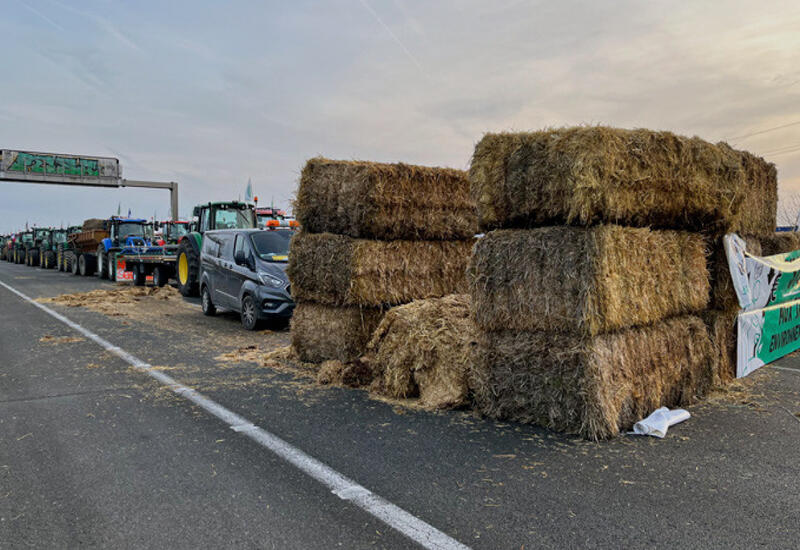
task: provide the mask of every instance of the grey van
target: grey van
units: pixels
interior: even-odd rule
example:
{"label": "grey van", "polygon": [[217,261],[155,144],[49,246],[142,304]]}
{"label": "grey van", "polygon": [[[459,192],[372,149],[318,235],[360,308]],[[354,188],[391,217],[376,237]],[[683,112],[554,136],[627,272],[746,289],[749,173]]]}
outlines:
{"label": "grey van", "polygon": [[202,308],[204,315],[215,315],[217,307],[240,312],[242,325],[249,330],[254,330],[262,319],[287,319],[291,317],[294,307],[286,270],[288,259],[289,241],[294,232],[290,230],[232,229],[205,232],[201,251],[199,280]]}

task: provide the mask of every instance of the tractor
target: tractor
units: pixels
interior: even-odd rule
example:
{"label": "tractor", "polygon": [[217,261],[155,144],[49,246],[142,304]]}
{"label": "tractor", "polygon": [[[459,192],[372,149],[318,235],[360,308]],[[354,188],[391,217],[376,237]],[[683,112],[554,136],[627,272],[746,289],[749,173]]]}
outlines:
{"label": "tractor", "polygon": [[33,241],[33,231],[28,230],[23,232],[18,233],[14,241],[13,256],[13,262],[17,264],[21,264],[25,263],[27,249]]}
{"label": "tractor", "polygon": [[197,219],[191,232],[179,239],[178,246],[177,270],[179,289],[183,296],[196,296],[198,292],[198,282],[200,262],[200,253],[204,233],[209,230],[258,228],[258,224],[253,204],[233,200],[232,202],[211,202],[196,206],[193,210],[193,217]]}
{"label": "tractor", "polygon": [[177,245],[181,239],[191,231],[191,223],[188,221],[165,221],[159,223],[162,235],[161,236],[164,244],[169,245]]}
{"label": "tractor", "polygon": [[70,236],[78,233],[82,230],[82,226],[71,226],[64,230],[66,239],[62,242],[56,242],[56,267],[58,271],[71,272],[72,268],[72,265],[70,260],[72,256],[65,253],[69,246],[69,242]]}
{"label": "tractor", "polygon": [[57,263],[57,248],[60,243],[66,243],[68,229],[52,229],[47,237],[43,238],[39,247],[39,264],[41,268],[46,269],[55,268]]}
{"label": "tractor", "polygon": [[0,235],[0,260],[6,259],[6,255],[7,245],[10,240],[10,237],[5,235]]}
{"label": "tractor", "polygon": [[43,241],[49,238],[51,232],[51,228],[33,228],[32,233],[33,237],[29,244],[25,248],[25,263],[29,266],[39,266],[42,259],[40,255],[40,248]]}
{"label": "tractor", "polygon": [[146,248],[153,247],[153,225],[143,219],[121,218],[116,216],[109,219],[107,225],[109,234],[98,243],[96,255],[97,275],[101,278],[107,278],[113,281],[117,279],[116,253],[132,248]]}

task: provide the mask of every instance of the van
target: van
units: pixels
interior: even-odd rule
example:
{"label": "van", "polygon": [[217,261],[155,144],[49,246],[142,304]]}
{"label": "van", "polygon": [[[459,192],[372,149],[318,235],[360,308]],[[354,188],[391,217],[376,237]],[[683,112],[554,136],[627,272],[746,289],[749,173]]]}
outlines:
{"label": "van", "polygon": [[291,317],[294,307],[290,292],[290,285],[286,272],[290,239],[294,232],[290,230],[232,229],[209,231],[205,233],[201,250],[199,279],[202,310],[205,315],[213,316],[219,308],[240,312],[242,325],[248,330],[254,330],[261,320],[287,321]]}

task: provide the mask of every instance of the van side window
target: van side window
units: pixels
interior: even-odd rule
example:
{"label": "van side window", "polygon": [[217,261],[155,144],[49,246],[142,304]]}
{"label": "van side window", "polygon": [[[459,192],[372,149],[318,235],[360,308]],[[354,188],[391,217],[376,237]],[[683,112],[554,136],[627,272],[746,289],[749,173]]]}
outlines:
{"label": "van side window", "polygon": [[219,244],[215,238],[211,235],[206,235],[206,238],[203,239],[203,244],[202,253],[212,257],[218,257],[219,248]]}
{"label": "van side window", "polygon": [[231,260],[233,257],[233,251],[234,235],[230,234],[219,235],[220,245],[219,256],[227,260]]}

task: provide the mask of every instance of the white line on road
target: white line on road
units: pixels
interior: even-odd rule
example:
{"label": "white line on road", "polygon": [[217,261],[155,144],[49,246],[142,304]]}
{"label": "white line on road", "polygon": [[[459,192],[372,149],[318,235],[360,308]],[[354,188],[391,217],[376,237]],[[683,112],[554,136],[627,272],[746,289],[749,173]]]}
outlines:
{"label": "white line on road", "polygon": [[134,368],[150,376],[166,386],[176,394],[189,400],[224,422],[233,430],[248,437],[274,453],[322,484],[338,497],[355,505],[426,548],[446,550],[469,550],[466,546],[427,523],[377,495],[294,446],[201,394],[195,390],[182,384],[143,361],[55,311],[39,303],[0,280],[0,285],[119,357]]}

